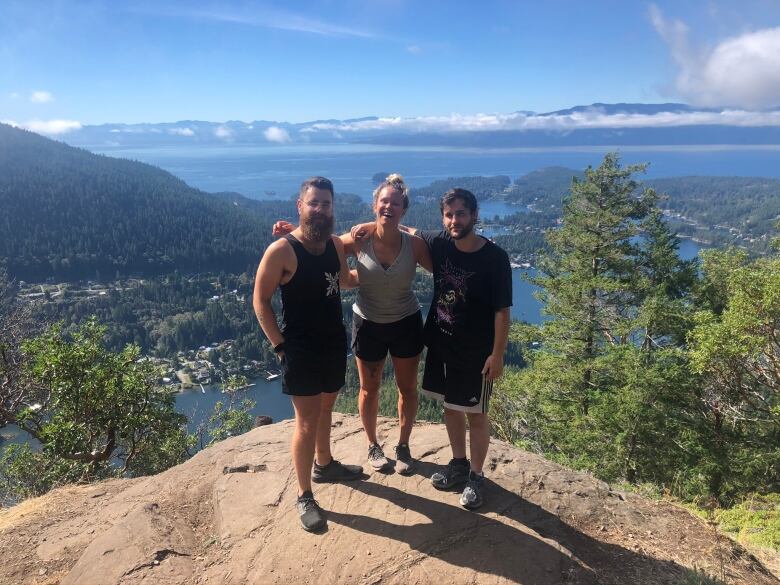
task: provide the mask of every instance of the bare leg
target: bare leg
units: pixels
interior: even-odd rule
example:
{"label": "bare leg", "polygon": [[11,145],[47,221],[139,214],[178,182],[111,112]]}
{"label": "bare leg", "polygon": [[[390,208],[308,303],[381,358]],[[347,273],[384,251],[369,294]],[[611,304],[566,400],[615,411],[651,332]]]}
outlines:
{"label": "bare leg", "polygon": [[319,465],[327,465],[332,459],[332,455],[330,445],[330,438],[332,422],[332,411],[338,395],[338,392],[320,394],[320,410],[318,424],[316,434],[316,460]]}
{"label": "bare leg", "polygon": [[376,432],[379,397],[379,389],[385,360],[375,361],[371,362],[362,360],[356,356],[356,362],[358,370],[360,382],[360,390],[358,400],[358,406],[361,419],[369,444],[378,443]]}
{"label": "bare leg", "polygon": [[419,398],[417,387],[417,373],[420,355],[409,358],[392,357],[397,387],[399,392],[398,403],[398,409],[400,428],[399,444],[408,444],[417,413]]}
{"label": "bare leg", "polygon": [[454,459],[466,458],[466,418],[465,413],[444,407],[445,423],[449,438],[453,456]]}
{"label": "bare leg", "polygon": [[298,496],[307,491],[311,491],[311,474],[315,451],[315,447],[321,408],[321,399],[319,394],[314,396],[291,396],[295,414],[295,428],[292,440],[292,448],[293,462],[299,486]]}
{"label": "bare leg", "polygon": [[486,458],[490,441],[490,428],[488,415],[484,413],[467,413],[469,425],[470,450],[471,458],[471,468],[476,474],[481,474],[483,470],[483,466]]}

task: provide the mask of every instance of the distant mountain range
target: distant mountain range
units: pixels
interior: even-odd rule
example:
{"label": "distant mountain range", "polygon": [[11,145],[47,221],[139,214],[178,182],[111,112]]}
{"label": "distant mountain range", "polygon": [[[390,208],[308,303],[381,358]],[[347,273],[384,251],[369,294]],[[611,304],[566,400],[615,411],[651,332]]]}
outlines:
{"label": "distant mountain range", "polygon": [[341,120],[333,119],[294,123],[263,120],[215,122],[187,120],[172,123],[108,124],[81,127],[61,136],[70,145],[92,147],[139,147],[202,144],[244,144],[261,145],[345,143],[408,146],[495,147],[539,147],[652,145],[708,145],[712,144],[759,145],[780,144],[780,110],[755,112],[699,108],[680,103],[646,104],[623,103],[613,104],[596,103],[545,113],[519,111],[507,114],[456,115],[408,118],[394,117],[369,117]]}

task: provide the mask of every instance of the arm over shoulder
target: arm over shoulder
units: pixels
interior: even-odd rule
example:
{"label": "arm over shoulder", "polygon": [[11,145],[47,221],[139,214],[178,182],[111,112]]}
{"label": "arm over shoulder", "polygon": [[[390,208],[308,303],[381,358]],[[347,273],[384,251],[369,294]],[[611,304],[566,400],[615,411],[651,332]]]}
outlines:
{"label": "arm over shoulder", "polygon": [[432,261],[429,247],[427,243],[420,237],[416,235],[412,235],[412,244],[416,262],[427,271],[432,273]]}
{"label": "arm over shoulder", "polygon": [[346,260],[345,246],[340,236],[331,236],[338,255],[340,264],[339,281],[339,287],[342,289],[350,289],[358,286],[355,276],[350,270]]}

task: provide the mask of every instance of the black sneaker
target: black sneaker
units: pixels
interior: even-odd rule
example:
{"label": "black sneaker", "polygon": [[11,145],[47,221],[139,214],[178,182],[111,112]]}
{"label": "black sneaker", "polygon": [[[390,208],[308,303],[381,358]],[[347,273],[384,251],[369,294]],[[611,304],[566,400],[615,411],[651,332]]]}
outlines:
{"label": "black sneaker", "polygon": [[315,461],[312,477],[313,482],[331,482],[348,481],[360,479],[363,475],[363,467],[355,465],[345,465],[332,458],[330,462],[324,466],[319,465]]}
{"label": "black sneaker", "polygon": [[395,447],[396,464],[395,467],[396,472],[402,475],[409,475],[413,472],[415,464],[415,460],[412,458],[408,444],[400,444]]}
{"label": "black sneaker", "polygon": [[376,471],[384,471],[390,468],[390,463],[385,455],[381,446],[377,443],[374,443],[368,446],[368,464]]}
{"label": "black sneaker", "polygon": [[472,510],[480,507],[483,503],[483,495],[485,479],[483,474],[477,474],[470,470],[467,484],[462,493],[460,499],[460,504],[467,509]]}
{"label": "black sneaker", "polygon": [[458,460],[452,458],[445,468],[441,471],[434,473],[431,477],[431,481],[434,487],[438,489],[448,489],[457,485],[467,482],[469,478],[470,466],[468,459]]}
{"label": "black sneaker", "polygon": [[319,506],[313,496],[312,491],[307,491],[298,497],[296,504],[300,519],[303,529],[309,532],[317,532],[322,530],[328,525],[324,511]]}

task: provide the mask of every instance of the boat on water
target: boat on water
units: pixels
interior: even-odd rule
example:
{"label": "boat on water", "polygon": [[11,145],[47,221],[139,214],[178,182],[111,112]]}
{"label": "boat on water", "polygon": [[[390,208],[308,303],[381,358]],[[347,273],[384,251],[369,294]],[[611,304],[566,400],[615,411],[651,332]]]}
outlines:
{"label": "boat on water", "polygon": [[204,387],[203,384],[200,384],[200,389],[201,387],[202,393],[206,394],[204,393],[206,392]]}
{"label": "boat on water", "polygon": [[265,373],[265,377],[267,381],[271,381],[276,379],[280,377],[280,373],[276,372],[266,371]]}

